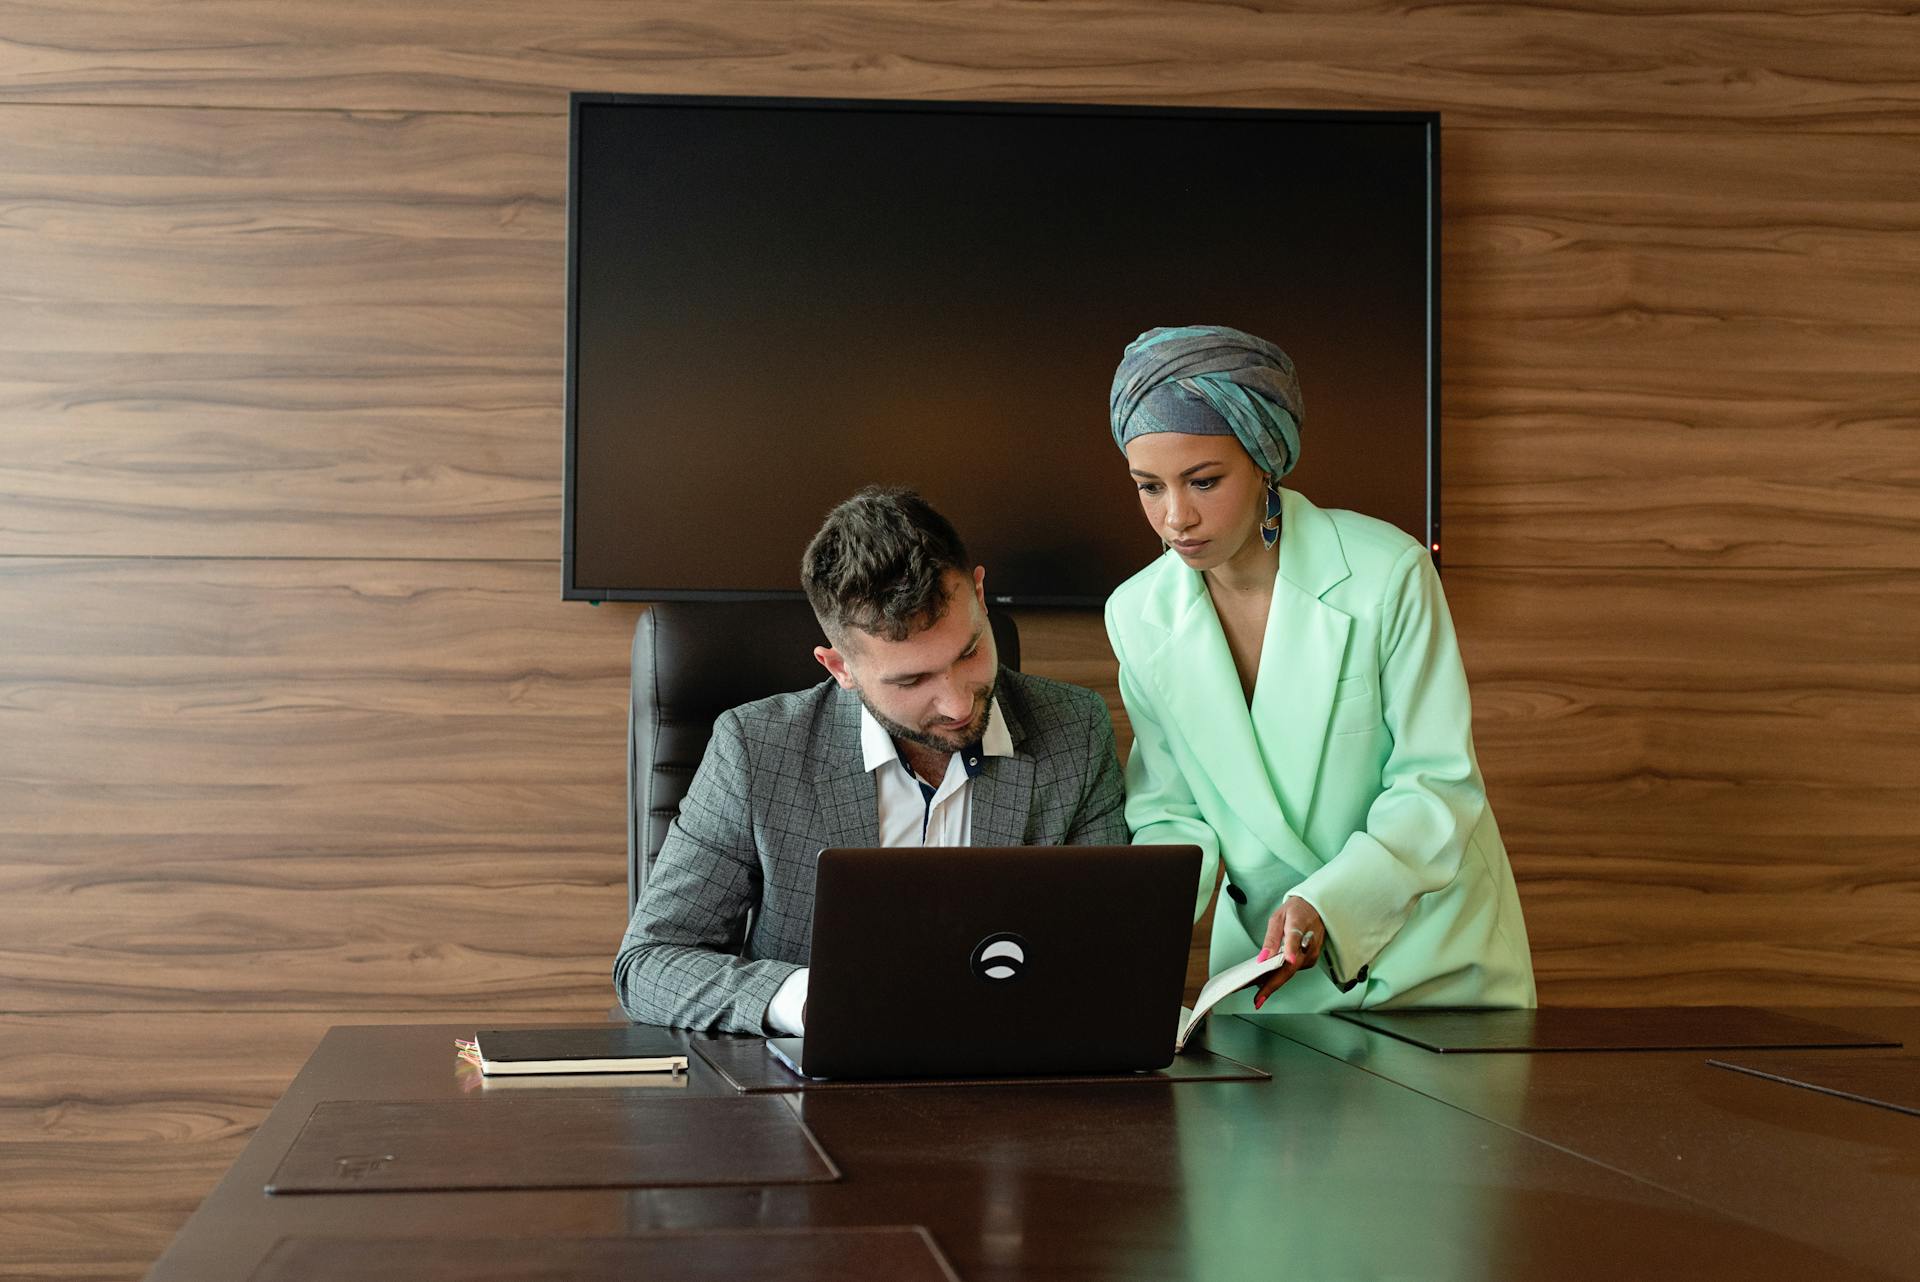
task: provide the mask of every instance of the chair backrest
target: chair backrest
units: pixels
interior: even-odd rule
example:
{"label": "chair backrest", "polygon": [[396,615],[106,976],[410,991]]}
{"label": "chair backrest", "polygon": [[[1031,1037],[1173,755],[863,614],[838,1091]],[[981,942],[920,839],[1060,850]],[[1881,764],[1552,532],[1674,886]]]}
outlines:
{"label": "chair backrest", "polygon": [[[827,678],[811,651],[825,642],[813,612],[803,599],[735,602],[670,602],[653,605],[638,618],[631,654],[628,754],[628,907],[629,917],[707,745],[715,718],[728,709],[765,696],[810,687]],[[1008,613],[989,615],[1001,664],[1017,670],[1020,662],[1018,630]]]}

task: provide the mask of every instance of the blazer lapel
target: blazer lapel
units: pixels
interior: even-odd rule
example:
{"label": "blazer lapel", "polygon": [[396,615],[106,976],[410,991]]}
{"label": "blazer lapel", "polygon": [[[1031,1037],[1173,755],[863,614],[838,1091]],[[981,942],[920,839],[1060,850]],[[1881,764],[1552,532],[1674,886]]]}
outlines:
{"label": "blazer lapel", "polygon": [[1303,830],[1318,782],[1327,729],[1352,623],[1351,617],[1321,601],[1321,595],[1351,574],[1330,518],[1298,494],[1283,489],[1281,552],[1253,707],[1261,755],[1284,811],[1295,821],[1294,832]]}
{"label": "blazer lapel", "polygon": [[980,773],[971,781],[971,845],[987,847],[1026,845],[1028,819],[1032,813],[1032,798],[1035,773],[1034,759],[1023,748],[1028,732],[1012,711],[1012,700],[1002,697],[998,705],[1009,732],[1014,751],[1012,756],[984,758]]}
{"label": "blazer lapel", "polygon": [[825,847],[873,848],[879,845],[877,794],[873,777],[864,767],[859,724],[859,704],[856,696],[842,689],[835,692],[833,713],[823,757],[815,776],[819,829]]}
{"label": "blazer lapel", "polygon": [[1168,590],[1185,598],[1168,602],[1171,632],[1148,666],[1170,723],[1179,727],[1206,775],[1249,831],[1293,864],[1291,846],[1298,845],[1266,775],[1238,675],[1216,614],[1199,575],[1182,565],[1168,567]]}

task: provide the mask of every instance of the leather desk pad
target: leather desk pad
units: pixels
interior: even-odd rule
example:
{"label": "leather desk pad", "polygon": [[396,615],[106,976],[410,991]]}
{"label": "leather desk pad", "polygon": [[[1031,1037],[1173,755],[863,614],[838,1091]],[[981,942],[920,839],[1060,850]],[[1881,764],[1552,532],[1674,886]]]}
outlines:
{"label": "leather desk pad", "polygon": [[1335,1011],[1347,1021],[1436,1052],[1509,1052],[1756,1049],[1794,1047],[1853,1047],[1898,1046],[1895,1042],[1768,1010],[1744,1007],[1550,1008],[1534,1010],[1469,1010]]}
{"label": "leather desk pad", "polygon": [[694,1038],[689,1042],[698,1055],[739,1093],[750,1094],[845,1089],[1014,1085],[1149,1083],[1268,1080],[1271,1074],[1211,1052],[1199,1051],[1177,1056],[1165,1070],[1136,1073],[1005,1076],[950,1078],[847,1079],[813,1080],[794,1073],[767,1051],[764,1041],[756,1038]]}
{"label": "leather desk pad", "polygon": [[1777,1055],[1708,1060],[1710,1064],[1786,1084],[1920,1117],[1920,1054],[1855,1053],[1851,1054]]}
{"label": "leather desk pad", "polygon": [[666,1232],[626,1238],[426,1239],[290,1237],[278,1241],[249,1282],[540,1282],[604,1282],[608,1279],[670,1278],[682,1282],[956,1282],[957,1276],[923,1227],[729,1230]]}
{"label": "leather desk pad", "polygon": [[265,1189],[274,1194],[393,1191],[789,1184],[838,1180],[839,1173],[803,1122],[781,1100],[683,1096],[547,1097],[512,1095],[490,1100],[438,1101],[334,1101],[317,1104]]}

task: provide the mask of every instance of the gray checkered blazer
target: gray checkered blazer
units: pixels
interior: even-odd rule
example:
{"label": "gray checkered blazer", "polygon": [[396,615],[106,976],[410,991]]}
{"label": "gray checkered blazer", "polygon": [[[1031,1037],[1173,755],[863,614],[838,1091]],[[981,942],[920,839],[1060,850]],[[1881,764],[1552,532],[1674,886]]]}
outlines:
{"label": "gray checkered blazer", "polygon": [[[809,961],[816,862],[822,848],[878,846],[878,805],[874,778],[863,769],[858,698],[829,680],[811,689],[752,702],[723,714],[645,885],[614,965],[614,983],[624,1009],[636,1021],[714,1031],[763,1033],[767,1007],[784,980]],[[1015,751],[1011,757],[989,757],[972,784],[973,845],[1126,844],[1122,780],[1108,710],[1092,691],[1002,668],[996,696]]]}

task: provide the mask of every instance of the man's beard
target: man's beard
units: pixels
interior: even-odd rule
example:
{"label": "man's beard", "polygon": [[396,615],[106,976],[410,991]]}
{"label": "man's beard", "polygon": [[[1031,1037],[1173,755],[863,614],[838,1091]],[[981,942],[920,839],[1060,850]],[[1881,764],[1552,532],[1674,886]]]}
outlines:
{"label": "man's beard", "polygon": [[949,753],[962,751],[976,744],[982,738],[991,715],[992,701],[997,690],[997,672],[995,679],[976,695],[977,711],[965,731],[955,735],[909,727],[892,720],[874,706],[862,689],[855,688],[862,703],[880,726],[895,738],[937,751]]}

